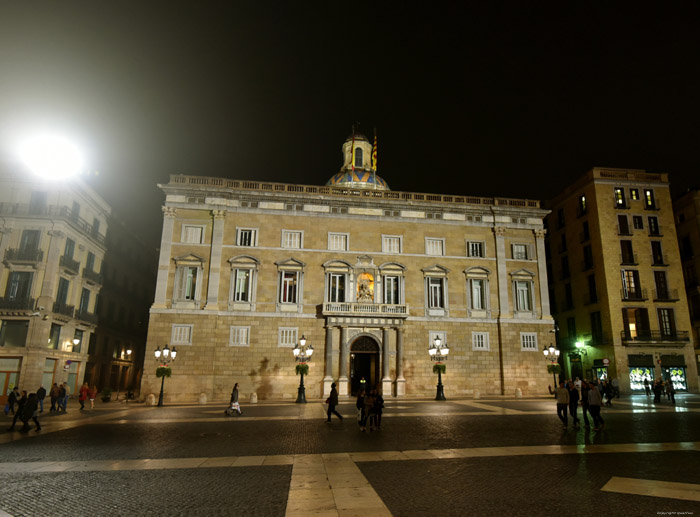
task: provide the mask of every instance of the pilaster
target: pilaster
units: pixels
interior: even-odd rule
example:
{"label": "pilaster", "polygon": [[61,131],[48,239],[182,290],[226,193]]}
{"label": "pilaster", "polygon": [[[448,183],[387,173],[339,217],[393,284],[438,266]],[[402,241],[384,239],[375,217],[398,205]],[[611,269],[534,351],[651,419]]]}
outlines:
{"label": "pilaster", "polygon": [[164,216],[163,229],[160,250],[156,288],[153,307],[156,308],[165,308],[167,288],[173,238],[174,223],[176,214],[176,208],[165,206],[162,209]]}
{"label": "pilaster", "polygon": [[218,295],[219,291],[222,251],[224,229],[226,210],[212,210],[213,222],[209,267],[209,277],[207,291],[207,298],[205,310],[218,310]]}

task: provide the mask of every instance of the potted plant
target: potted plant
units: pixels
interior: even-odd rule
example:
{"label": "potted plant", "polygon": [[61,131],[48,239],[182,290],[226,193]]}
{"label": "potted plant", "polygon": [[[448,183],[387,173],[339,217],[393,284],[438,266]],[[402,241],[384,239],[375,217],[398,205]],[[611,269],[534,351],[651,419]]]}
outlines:
{"label": "potted plant", "polygon": [[109,402],[111,399],[112,390],[108,387],[104,387],[101,393],[101,400],[104,402]]}

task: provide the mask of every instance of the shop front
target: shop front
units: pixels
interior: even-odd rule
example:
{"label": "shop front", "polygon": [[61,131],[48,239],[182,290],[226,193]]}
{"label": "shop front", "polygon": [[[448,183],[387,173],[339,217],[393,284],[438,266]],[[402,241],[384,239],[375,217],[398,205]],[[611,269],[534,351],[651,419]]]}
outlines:
{"label": "shop front", "polygon": [[687,370],[684,356],[680,355],[661,355],[661,371],[664,382],[671,381],[676,392],[688,392],[688,387],[686,372]]}
{"label": "shop front", "polygon": [[655,374],[655,368],[653,355],[647,354],[628,354],[630,390],[633,392],[643,393],[646,391],[645,386],[645,380],[648,386],[653,385]]}
{"label": "shop front", "polygon": [[593,379],[600,381],[608,380],[608,366],[606,359],[595,359],[593,362],[592,371]]}

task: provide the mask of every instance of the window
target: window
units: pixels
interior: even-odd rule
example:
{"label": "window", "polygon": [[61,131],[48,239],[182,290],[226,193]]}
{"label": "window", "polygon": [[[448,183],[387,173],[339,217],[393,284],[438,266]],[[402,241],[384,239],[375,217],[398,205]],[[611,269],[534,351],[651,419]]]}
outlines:
{"label": "window", "polygon": [[587,221],[584,221],[582,225],[582,229],[581,240],[583,242],[590,240],[590,236],[589,225]]}
{"label": "window", "polygon": [[402,252],[402,237],[400,236],[382,235],[382,252],[389,253],[398,254]]}
{"label": "window", "polygon": [[229,346],[241,346],[245,347],[249,346],[250,327],[246,326],[230,326],[230,335]]}
{"label": "window", "polygon": [[195,300],[198,286],[199,267],[195,266],[184,266],[179,268],[178,269],[178,279],[177,300]]}
{"label": "window", "polygon": [[633,200],[639,200],[639,191],[637,188],[633,188],[631,189],[630,190],[630,199]]}
{"label": "window", "polygon": [[425,239],[426,253],[427,255],[440,256],[444,256],[444,239],[428,238]]}
{"label": "window", "polygon": [[236,243],[237,246],[243,246],[252,247],[257,246],[257,229],[241,228],[237,228],[237,232]]}
{"label": "window", "polygon": [[40,232],[37,230],[23,230],[20,243],[20,252],[29,255],[33,254],[37,251],[39,247],[40,237]]}
{"label": "window", "polygon": [[68,297],[69,285],[69,281],[61,276],[59,279],[57,293],[56,298],[56,302],[60,305],[65,305]]}
{"label": "window", "polygon": [[87,288],[83,288],[81,294],[80,302],[78,310],[79,314],[86,314],[88,311],[90,296],[90,292]]}
{"label": "window", "polygon": [[67,238],[64,252],[64,256],[70,259],[72,259],[74,254],[75,243],[72,239],[68,238]]}
{"label": "window", "polygon": [[665,265],[663,253],[660,241],[651,241],[652,257],[652,265]]}
{"label": "window", "polygon": [[583,247],[584,267],[587,270],[593,268],[594,264],[592,252],[592,248],[589,244]]}
{"label": "window", "polygon": [[642,293],[639,281],[639,275],[637,270],[621,270],[623,290],[623,298],[628,299],[642,299]]}
{"label": "window", "polygon": [[239,256],[228,260],[231,266],[231,280],[229,302],[233,302],[237,306],[229,308],[236,310],[254,310],[253,305],[245,306],[240,304],[252,304],[255,300],[255,287],[259,263],[257,259],[249,256]]}
{"label": "window", "polygon": [[590,313],[590,317],[592,340],[592,345],[598,345],[602,344],[603,339],[603,335],[601,315],[599,311],[595,311]]}
{"label": "window", "polygon": [[621,264],[629,265],[632,264],[637,264],[636,258],[633,252],[633,244],[631,240],[620,240],[621,254]]}
{"label": "window", "polygon": [[619,215],[618,218],[618,234],[628,236],[626,235],[631,235],[630,229],[629,228],[628,219],[626,215]]}
{"label": "window", "polygon": [[44,214],[46,209],[47,199],[48,192],[33,191],[31,194],[29,206],[29,214],[36,215]]}
{"label": "window", "polygon": [[183,225],[182,229],[181,238],[181,242],[186,243],[193,243],[200,244],[204,241],[202,239],[204,231],[204,226],[198,225],[199,226],[191,225]]}
{"label": "window", "polygon": [[279,327],[279,332],[278,347],[294,347],[297,343],[297,339],[298,329],[295,327]]}
{"label": "window", "polygon": [[332,251],[348,251],[349,247],[348,244],[349,238],[349,234],[345,233],[332,233],[328,232],[328,249]]}
{"label": "window", "polygon": [[193,324],[176,324],[172,326],[171,339],[171,344],[192,344],[192,340]]}
{"label": "window", "polygon": [[665,271],[654,271],[655,284],[656,288],[656,299],[666,300],[670,299],[668,285]]}
{"label": "window", "polygon": [[363,167],[363,150],[360,148],[356,148],[355,151],[355,155],[354,159],[355,163],[354,166],[359,168]]}
{"label": "window", "polygon": [[488,351],[490,349],[489,340],[489,332],[472,332],[472,350],[484,350]]}
{"label": "window", "polygon": [[567,283],[564,285],[565,295],[565,305],[564,309],[567,310],[573,309],[574,305],[573,298],[571,283]]}
{"label": "window", "polygon": [[9,276],[6,293],[7,299],[19,302],[26,302],[26,309],[31,309],[34,307],[29,304],[30,300],[31,288],[33,276],[33,272],[26,272],[12,271]]}
{"label": "window", "polygon": [[528,260],[528,245],[524,244],[512,244],[512,258],[518,260]]}
{"label": "window", "polygon": [[[2,320],[0,323],[0,347],[10,348],[11,347],[25,347],[26,345],[29,322],[28,320]],[[7,360],[3,358],[0,358],[0,361]]]}
{"label": "window", "polygon": [[48,348],[51,349],[57,350],[59,346],[61,330],[61,325],[52,322],[51,326],[48,343]]}
{"label": "window", "polygon": [[644,226],[643,221],[643,217],[641,216],[633,216],[633,225],[634,229],[638,229],[643,230]]}
{"label": "window", "polygon": [[516,311],[521,312],[532,312],[532,280],[516,280],[514,283],[515,291]]}
{"label": "window", "polygon": [[562,253],[567,251],[567,242],[566,235],[567,234],[563,233],[561,235],[559,252]]}
{"label": "window", "polygon": [[234,281],[233,301],[238,302],[250,302],[251,294],[251,271],[248,269],[233,269]]}
{"label": "window", "polygon": [[86,269],[89,271],[95,271],[95,256],[92,252],[88,252],[86,260],[85,270]]}
{"label": "window", "polygon": [[327,300],[330,302],[345,302],[346,300],[345,296],[346,290],[346,281],[347,275],[344,273],[329,273],[328,278],[328,295]]}
{"label": "window", "polygon": [[570,343],[575,343],[577,337],[575,317],[568,317],[567,320],[567,332],[568,338]]}
{"label": "window", "polygon": [[[79,329],[75,329],[74,334],[73,342],[71,342],[72,350],[73,353],[80,353],[82,348],[83,342],[84,332]],[[77,344],[73,343],[77,340]]]}
{"label": "window", "polygon": [[71,213],[71,218],[75,220],[79,219],[80,213],[81,206],[75,201],[73,201]]}
{"label": "window", "polygon": [[444,288],[444,278],[428,277],[428,307],[434,309],[445,309]]}
{"label": "window", "polygon": [[588,285],[588,294],[589,298],[588,302],[591,303],[597,302],[598,300],[597,288],[594,274],[592,274],[587,277]]}
{"label": "window", "polygon": [[299,231],[282,230],[282,241],[281,248],[300,249],[303,247],[303,232]]}
{"label": "window", "polygon": [[657,217],[655,216],[649,216],[648,221],[649,235],[654,236],[659,236],[661,235]]}
{"label": "window", "polygon": [[649,210],[653,210],[656,209],[655,199],[653,190],[649,189],[644,189],[644,203],[645,209]]}
{"label": "window", "polygon": [[569,265],[568,256],[562,256],[561,259],[561,279],[565,279],[570,277],[570,270]]}
{"label": "window", "polygon": [[614,191],[615,207],[618,208],[626,208],[625,194],[623,188],[615,188]]}
{"label": "window", "polygon": [[467,243],[467,255],[470,257],[484,257],[484,242],[475,242],[471,241]]}
{"label": "window", "polygon": [[487,280],[483,279],[469,279],[471,309],[478,310],[484,310],[487,308],[486,301],[486,291],[487,293],[486,284]]}
{"label": "window", "polygon": [[537,335],[536,333],[532,333],[520,332],[521,351],[538,351]]}
{"label": "window", "polygon": [[581,195],[578,200],[578,215],[582,215],[587,213],[587,202],[586,197],[585,195]]}
{"label": "window", "polygon": [[54,374],[58,360],[57,359],[47,358],[45,361],[43,373],[42,378],[42,385],[45,387],[52,386],[54,381]]}
{"label": "window", "polygon": [[91,229],[91,233],[93,236],[97,236],[99,234],[100,222],[97,218],[93,218],[92,228]]}
{"label": "window", "polygon": [[299,272],[295,271],[280,271],[280,296],[279,301],[282,303],[297,304],[297,292]]}
{"label": "window", "polygon": [[667,337],[674,337],[676,334],[675,324],[674,313],[673,309],[667,308],[659,308],[658,311],[659,325],[662,336]]}
{"label": "window", "polygon": [[384,304],[400,304],[400,277],[396,276],[383,276],[384,288]]}
{"label": "window", "polygon": [[563,209],[559,208],[557,212],[557,216],[558,228],[560,229],[564,227],[565,225],[565,218]]}

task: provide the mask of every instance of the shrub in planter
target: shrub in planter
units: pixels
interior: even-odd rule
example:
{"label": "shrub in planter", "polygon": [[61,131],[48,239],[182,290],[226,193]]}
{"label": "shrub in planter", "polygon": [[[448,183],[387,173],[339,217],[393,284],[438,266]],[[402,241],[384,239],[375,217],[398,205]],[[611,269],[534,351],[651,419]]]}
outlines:
{"label": "shrub in planter", "polygon": [[102,389],[101,396],[101,400],[104,402],[109,402],[111,399],[112,390],[110,388],[106,387]]}

